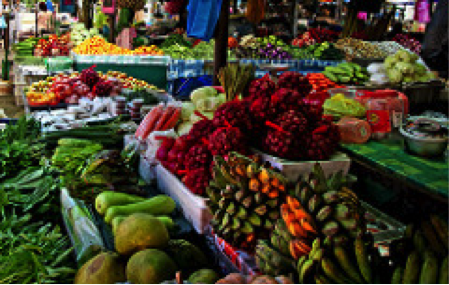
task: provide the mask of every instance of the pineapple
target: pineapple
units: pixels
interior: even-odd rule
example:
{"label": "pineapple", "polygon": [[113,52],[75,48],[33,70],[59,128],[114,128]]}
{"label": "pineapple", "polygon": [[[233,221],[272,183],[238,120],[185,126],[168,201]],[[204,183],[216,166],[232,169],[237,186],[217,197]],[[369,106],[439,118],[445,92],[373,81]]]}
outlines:
{"label": "pineapple", "polygon": [[250,251],[254,250],[257,240],[267,238],[273,229],[275,221],[280,217],[279,208],[285,197],[286,180],[282,175],[262,166],[256,162],[246,157],[236,153],[231,153],[227,161],[219,156],[214,157],[213,179],[206,191],[209,198],[209,207],[214,216],[212,221],[212,225],[216,234],[223,238],[233,246]]}

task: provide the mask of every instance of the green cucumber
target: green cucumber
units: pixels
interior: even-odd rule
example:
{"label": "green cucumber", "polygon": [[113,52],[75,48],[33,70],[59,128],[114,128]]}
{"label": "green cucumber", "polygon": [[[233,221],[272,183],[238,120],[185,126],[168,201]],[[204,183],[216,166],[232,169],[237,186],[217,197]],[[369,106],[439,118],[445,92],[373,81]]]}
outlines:
{"label": "green cucumber", "polygon": [[110,191],[104,191],[96,197],[95,202],[95,208],[100,215],[104,215],[106,213],[107,209],[113,206],[126,205],[138,203],[147,200],[147,198],[145,198],[133,195],[118,192]]}
{"label": "green cucumber", "polygon": [[158,195],[144,201],[132,204],[116,206],[112,206],[107,209],[105,216],[105,222],[110,224],[115,216],[127,216],[131,215],[135,213],[144,213],[152,215],[169,215],[175,210],[176,206],[175,202],[169,197],[165,195]]}

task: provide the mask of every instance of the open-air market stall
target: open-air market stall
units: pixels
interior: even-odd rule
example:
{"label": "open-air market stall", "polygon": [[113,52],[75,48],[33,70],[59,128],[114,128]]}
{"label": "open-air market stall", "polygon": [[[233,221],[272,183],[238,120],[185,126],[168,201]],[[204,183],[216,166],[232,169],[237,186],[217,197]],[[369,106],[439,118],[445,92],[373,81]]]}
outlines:
{"label": "open-air market stall", "polygon": [[[448,284],[448,116],[431,105],[442,101],[436,96],[421,96],[448,88],[422,62],[418,53],[393,42],[364,40],[342,36],[324,28],[311,28],[290,42],[274,36],[233,38],[221,31],[214,42],[193,42],[180,35],[171,35],[158,47],[139,42],[136,48],[108,42],[96,28],[87,31],[82,24],[74,24],[69,34],[29,40],[15,45],[14,77],[16,96],[22,99],[27,114],[17,120],[0,118],[0,231],[5,238],[0,238],[0,283],[129,283],[134,284],[183,283],[208,284],[415,283]],[[143,5],[141,0],[107,3],[123,19],[116,24],[132,35],[131,12]],[[225,26],[229,1],[224,0],[223,5],[210,2],[211,12],[221,11],[214,20],[219,27]],[[249,18],[258,22],[263,16],[255,1],[250,1]],[[167,6],[171,8],[181,7],[183,1],[173,0]]]}

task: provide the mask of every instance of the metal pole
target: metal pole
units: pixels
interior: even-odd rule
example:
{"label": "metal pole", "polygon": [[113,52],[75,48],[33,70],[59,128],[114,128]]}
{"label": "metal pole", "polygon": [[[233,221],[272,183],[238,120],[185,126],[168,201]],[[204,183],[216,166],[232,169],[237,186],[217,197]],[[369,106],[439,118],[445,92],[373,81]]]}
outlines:
{"label": "metal pole", "polygon": [[294,0],[293,7],[294,10],[293,15],[293,25],[292,30],[293,34],[293,38],[296,38],[298,33],[298,21],[299,13],[298,8],[299,0]]}
{"label": "metal pole", "polygon": [[214,56],[214,76],[213,80],[215,86],[220,84],[218,78],[219,70],[227,64],[227,48],[228,28],[229,14],[230,4],[230,0],[224,0],[221,7],[220,16],[217,24],[216,31],[215,47]]}

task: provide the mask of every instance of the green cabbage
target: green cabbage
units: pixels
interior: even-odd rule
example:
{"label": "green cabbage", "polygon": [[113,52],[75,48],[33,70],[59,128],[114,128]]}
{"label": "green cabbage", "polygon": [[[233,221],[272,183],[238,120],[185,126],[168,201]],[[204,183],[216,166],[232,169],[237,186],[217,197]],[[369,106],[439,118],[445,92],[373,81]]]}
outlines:
{"label": "green cabbage", "polygon": [[387,75],[390,81],[390,82],[395,83],[400,83],[402,80],[402,73],[397,69],[391,69],[387,70]]}
{"label": "green cabbage", "polygon": [[196,104],[196,108],[200,111],[215,111],[221,104],[220,98],[216,97],[210,97],[206,98],[202,98],[197,100]]}
{"label": "green cabbage", "polygon": [[385,69],[389,69],[395,67],[393,66],[397,63],[397,59],[393,56],[390,56],[386,58],[384,64]]}
{"label": "green cabbage", "polygon": [[218,92],[212,87],[203,87],[195,90],[191,93],[190,98],[194,105],[196,106],[199,99],[203,99],[217,96]]}
{"label": "green cabbage", "polygon": [[185,134],[189,133],[189,132],[193,125],[193,123],[189,121],[185,121],[187,122],[182,122],[182,123],[178,125],[177,130],[178,135],[181,136]]}
{"label": "green cabbage", "polygon": [[395,69],[399,70],[401,73],[406,74],[413,74],[414,72],[414,65],[410,63],[402,62],[400,62],[396,64]]}
{"label": "green cabbage", "polygon": [[190,117],[195,110],[195,106],[193,103],[189,102],[183,102],[182,105],[181,113],[181,117],[182,121],[189,121],[190,119]]}

